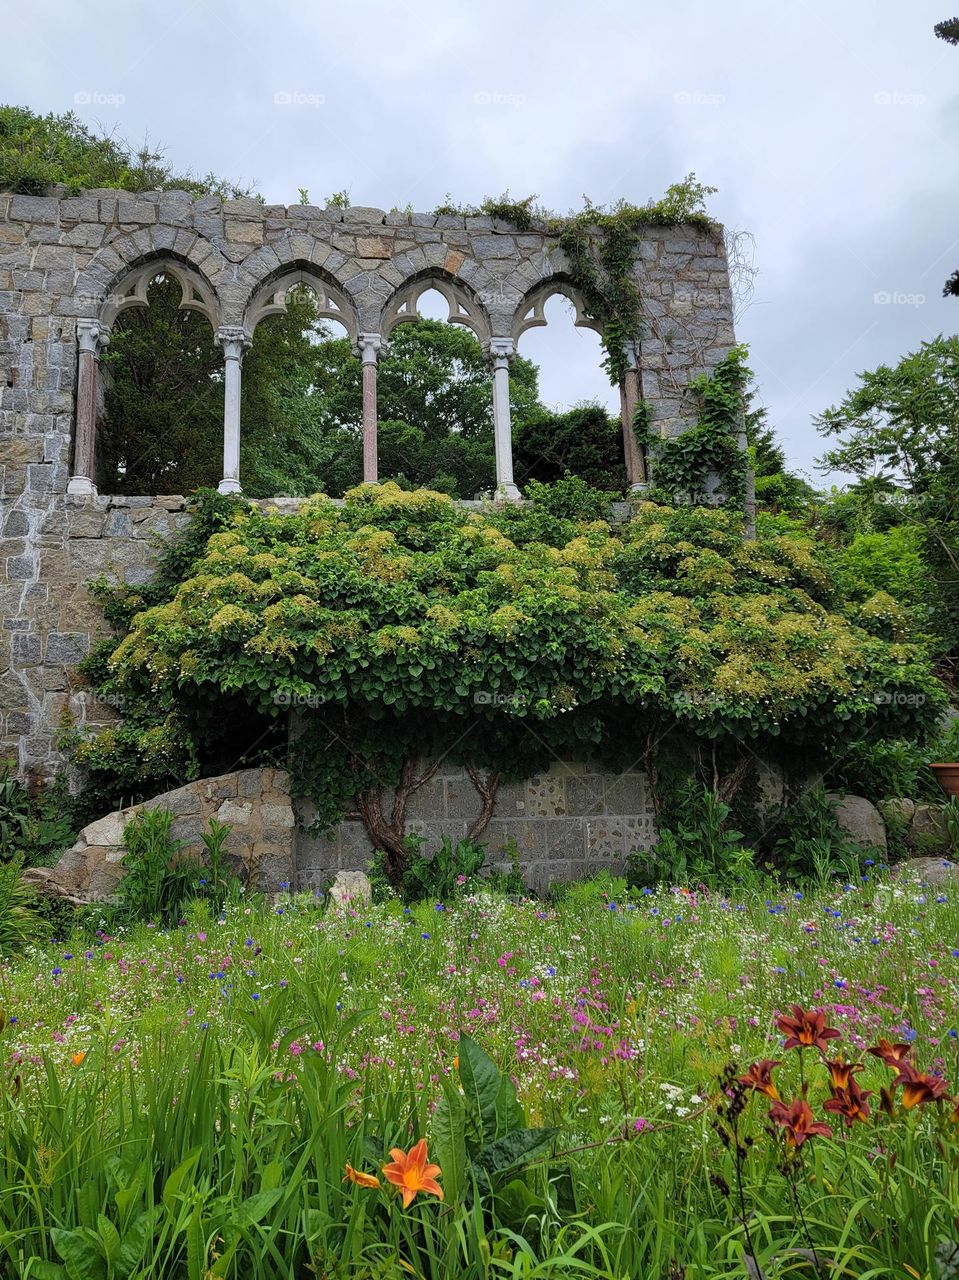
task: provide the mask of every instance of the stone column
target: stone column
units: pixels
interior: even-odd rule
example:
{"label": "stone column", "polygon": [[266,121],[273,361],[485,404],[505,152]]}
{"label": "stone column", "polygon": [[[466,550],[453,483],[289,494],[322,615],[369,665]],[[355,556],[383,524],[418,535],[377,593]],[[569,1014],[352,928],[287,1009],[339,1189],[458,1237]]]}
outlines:
{"label": "stone column", "polygon": [[251,336],[240,326],[222,326],[216,330],[216,338],[223,350],[225,363],[224,380],[224,421],[223,476],[218,486],[219,493],[240,493],[239,464],[241,401],[241,373],[243,356],[251,343]]}
{"label": "stone column", "polygon": [[624,448],[624,454],[628,484],[633,492],[644,489],[647,481],[643,452],[636,438],[634,427],[634,416],[641,397],[640,387],[639,344],[635,342],[626,342],[628,366],[620,386],[621,414]]}
{"label": "stone column", "polygon": [[521,499],[520,492],[514,481],[513,468],[509,378],[509,364],[515,353],[515,345],[511,338],[492,338],[489,344],[489,353],[494,373],[493,396],[495,456],[496,464],[496,497],[514,501]]}
{"label": "stone column", "polygon": [[109,341],[109,330],[98,320],[80,318],[77,322],[77,339],[79,344],[73,473],[68,484],[67,493],[80,496],[95,496],[97,491],[94,482],[96,420],[99,376],[99,355]]}
{"label": "stone column", "polygon": [[363,439],[363,483],[378,483],[377,415],[377,363],[380,353],[385,351],[384,341],[379,334],[366,332],[358,335],[357,347],[362,363]]}

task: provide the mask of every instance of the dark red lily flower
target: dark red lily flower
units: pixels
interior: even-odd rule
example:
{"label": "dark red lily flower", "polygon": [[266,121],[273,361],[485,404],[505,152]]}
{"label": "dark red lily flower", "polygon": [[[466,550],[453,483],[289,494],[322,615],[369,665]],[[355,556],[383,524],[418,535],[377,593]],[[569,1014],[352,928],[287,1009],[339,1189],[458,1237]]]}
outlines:
{"label": "dark red lily flower", "polygon": [[777,1027],[787,1038],[784,1045],[785,1050],[792,1048],[817,1047],[822,1053],[826,1051],[828,1040],[841,1037],[838,1029],[827,1027],[825,1014],[820,1010],[804,1010],[800,1005],[792,1005],[792,1016],[780,1015],[776,1022]]}
{"label": "dark red lily flower", "polygon": [[854,1078],[850,1077],[847,1087],[834,1087],[832,1097],[824,1103],[824,1111],[835,1113],[842,1116],[847,1125],[851,1126],[856,1120],[864,1121],[870,1116],[870,1108],[865,1099],[872,1095],[869,1091],[862,1090]]}
{"label": "dark red lily flower", "polygon": [[912,1045],[905,1043],[891,1043],[882,1037],[876,1045],[868,1048],[867,1052],[871,1055],[877,1057],[888,1067],[894,1070],[900,1070],[911,1051]]}
{"label": "dark red lily flower", "polygon": [[862,1069],[863,1063],[849,1063],[840,1058],[835,1060],[824,1062],[829,1071],[831,1088],[835,1091],[850,1088],[851,1084],[855,1083],[853,1078],[855,1073]]}
{"label": "dark red lily flower", "polygon": [[756,1091],[764,1094],[774,1101],[778,1101],[780,1097],[777,1088],[771,1078],[771,1072],[781,1064],[781,1060],[773,1060],[765,1059],[751,1065],[745,1074],[738,1078],[740,1083]]}
{"label": "dark red lily flower", "polygon": [[788,1106],[781,1102],[774,1102],[770,1110],[770,1117],[773,1122],[783,1126],[786,1131],[786,1142],[789,1147],[798,1148],[809,1138],[818,1135],[830,1137],[832,1133],[831,1127],[823,1122],[814,1120],[813,1114],[806,1100],[798,1097]]}
{"label": "dark red lily flower", "polygon": [[894,1081],[894,1085],[903,1085],[902,1104],[907,1111],[914,1106],[941,1100],[949,1084],[944,1077],[920,1072],[908,1062],[904,1062],[899,1074]]}

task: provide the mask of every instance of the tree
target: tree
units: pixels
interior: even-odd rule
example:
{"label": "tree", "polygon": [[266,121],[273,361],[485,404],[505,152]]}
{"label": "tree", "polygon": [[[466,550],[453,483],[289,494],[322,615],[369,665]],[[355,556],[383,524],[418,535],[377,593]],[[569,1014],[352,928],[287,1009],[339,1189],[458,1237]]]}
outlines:
{"label": "tree", "polygon": [[624,492],[626,479],[620,418],[612,418],[600,403],[579,404],[565,413],[532,413],[518,423],[514,432],[514,467],[518,482],[530,479],[543,483],[553,483],[568,473],[581,477],[596,488]]}
{"label": "tree", "polygon": [[151,149],[146,141],[137,151],[110,135],[93,133],[72,113],[39,115],[22,106],[0,106],[0,190],[42,195],[49,187],[60,184],[75,192],[83,188],[109,187],[132,191],[183,189],[195,195],[218,194],[231,198],[254,193],[211,173],[199,178],[189,174],[175,174],[163,161],[163,151]]}
{"label": "tree", "polygon": [[430,491],[405,492],[392,483],[350,490],[342,508],[320,497],[280,517],[237,503],[205,544],[200,538],[148,594],[121,585],[113,590],[109,618],[118,631],[88,663],[99,691],[133,718],[82,747],[83,763],[147,780],[158,769],[198,773],[210,759],[210,743],[267,740],[275,747],[291,710],[301,709],[290,763],[297,788],[312,799],[324,827],[350,811],[360,818],[398,884],[406,855],[405,806],[438,759],[464,764],[476,786],[474,838],[488,822],[500,778],[529,776],[553,758],[631,761],[642,751],[654,776],[656,743],[668,733],[692,739],[711,760],[719,794],[731,795],[755,759],[841,751],[868,734],[881,739],[929,729],[943,701],[922,650],[904,637],[902,613],[886,594],[846,597],[810,539],[784,536],[776,523],[744,543],[742,518],[725,511],[643,505],[625,526],[597,519],[596,495],[580,482],[563,482],[556,506],[541,485],[530,509],[474,513]]}
{"label": "tree", "polygon": [[757,391],[748,383],[745,393],[745,427],[751,467],[754,475],[757,504],[763,509],[798,514],[807,510],[814,496],[814,490],[808,483],[788,470],[784,451],[777,440],[775,430],[768,422],[768,412],[765,406],[756,403]]}
{"label": "tree", "polygon": [[932,610],[943,654],[954,660],[959,656],[959,434],[959,337],[939,337],[907,355],[894,367],[884,365],[859,375],[859,384],[840,403],[815,419],[821,433],[838,441],[821,459],[823,465],[859,476],[855,489],[868,490],[885,506],[898,513],[900,522],[912,523],[920,530],[929,571],[928,607]]}

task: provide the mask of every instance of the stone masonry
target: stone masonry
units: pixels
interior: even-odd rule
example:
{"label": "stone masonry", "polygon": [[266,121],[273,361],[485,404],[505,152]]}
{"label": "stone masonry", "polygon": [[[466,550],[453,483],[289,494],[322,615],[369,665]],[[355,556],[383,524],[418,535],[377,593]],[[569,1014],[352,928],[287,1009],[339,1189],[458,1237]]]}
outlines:
{"label": "stone masonry", "polygon": [[231,867],[249,880],[271,891],[294,882],[294,815],[290,798],[288,774],[268,768],[245,770],[196,781],[126,809],[111,813],[86,826],[53,868],[28,868],[25,878],[47,892],[87,901],[110,897],[122,877],[123,835],[126,825],[143,809],[168,809],[174,816],[170,834],[191,853],[204,852],[200,834],[208,830],[211,817],[232,827],[224,847]]}
{"label": "stone masonry", "polygon": [[[577,307],[577,322],[588,325],[561,250],[542,225],[523,232],[488,217],[395,213],[375,209],[264,205],[253,199],[192,198],[185,192],[131,194],[94,189],[69,197],[0,194],[0,608],[0,754],[15,757],[20,773],[50,774],[62,763],[55,737],[64,711],[92,727],[109,721],[112,713],[77,690],[72,670],[103,623],[84,585],[102,573],[140,582],[150,571],[156,538],[173,537],[185,519],[182,498],[97,496],[95,481],[96,373],[99,348],[118,313],[144,303],[149,282],[161,269],[181,282],[184,305],[205,315],[217,331],[226,359],[224,491],[239,488],[239,374],[242,355],[260,318],[285,305],[285,289],[303,281],[313,286],[320,314],[341,321],[370,369],[396,324],[415,318],[418,296],[436,287],[449,300],[451,321],[469,327],[486,348],[495,369],[498,477],[507,496],[512,493],[508,412],[507,366],[523,331],[544,322],[542,306],[553,293],[565,294]],[[691,377],[715,365],[735,342],[727,265],[721,231],[650,227],[639,244],[634,267],[643,302],[644,330],[631,373],[662,434],[679,434],[695,413],[686,389]],[[375,470],[375,443],[366,463]]]}

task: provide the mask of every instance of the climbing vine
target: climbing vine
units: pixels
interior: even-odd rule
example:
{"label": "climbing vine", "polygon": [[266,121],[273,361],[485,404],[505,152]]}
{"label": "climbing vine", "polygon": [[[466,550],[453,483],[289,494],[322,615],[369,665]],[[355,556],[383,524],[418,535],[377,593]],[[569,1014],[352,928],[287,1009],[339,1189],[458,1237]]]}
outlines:
{"label": "climbing vine", "polygon": [[637,441],[645,447],[652,465],[653,487],[649,495],[653,500],[678,505],[718,505],[723,503],[741,506],[745,500],[748,470],[748,456],[740,441],[744,405],[743,394],[750,373],[745,364],[746,348],[738,345],[707,374],[703,374],[691,380],[689,388],[699,404],[696,424],[675,438],[663,437],[654,431],[648,404],[640,401],[634,420]]}
{"label": "climbing vine", "polygon": [[717,189],[700,183],[692,172],[680,182],[671,185],[661,199],[639,206],[620,200],[610,208],[595,205],[587,198],[580,212],[560,218],[537,206],[535,194],[514,200],[507,191],[500,197],[485,199],[479,206],[455,205],[449,197],[433,211],[437,214],[472,216],[483,214],[506,221],[523,232],[539,221],[567,255],[570,278],[582,295],[586,314],[601,326],[604,352],[603,366],[614,386],[621,383],[629,367],[629,344],[641,338],[642,305],[634,273],[637,247],[646,226],[690,226],[713,232],[719,225],[706,213],[705,199]]}

